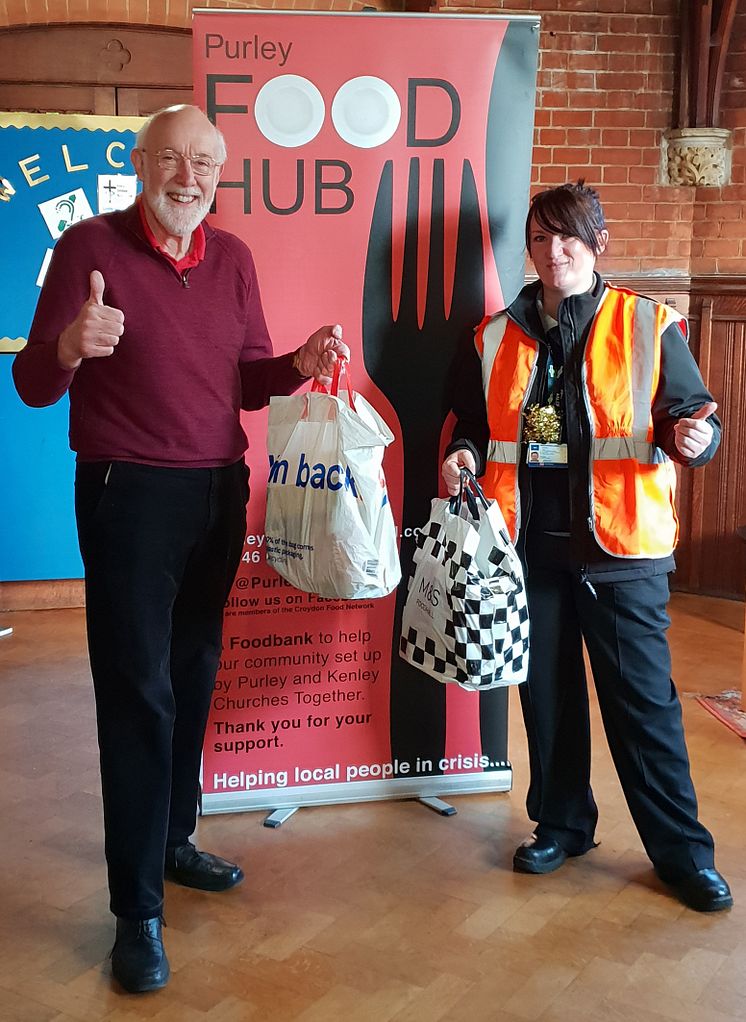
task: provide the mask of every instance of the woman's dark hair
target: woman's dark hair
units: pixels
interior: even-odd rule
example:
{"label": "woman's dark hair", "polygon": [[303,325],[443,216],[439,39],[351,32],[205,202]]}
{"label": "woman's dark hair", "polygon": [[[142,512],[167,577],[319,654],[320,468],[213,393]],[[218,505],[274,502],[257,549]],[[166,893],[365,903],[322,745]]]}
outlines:
{"label": "woman's dark hair", "polygon": [[597,256],[600,251],[599,232],[605,230],[606,224],[599,196],[595,189],[586,186],[581,178],[577,183],[569,183],[537,193],[531,201],[525,226],[526,244],[529,254],[531,249],[530,238],[532,223],[548,233],[578,238]]}

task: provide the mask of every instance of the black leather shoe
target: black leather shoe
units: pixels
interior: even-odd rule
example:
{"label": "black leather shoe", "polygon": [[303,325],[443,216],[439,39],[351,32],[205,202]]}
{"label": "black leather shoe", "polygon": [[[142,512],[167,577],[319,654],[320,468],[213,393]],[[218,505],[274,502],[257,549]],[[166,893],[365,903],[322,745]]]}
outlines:
{"label": "black leather shoe", "polygon": [[546,874],[552,872],[561,867],[569,855],[554,839],[532,835],[517,848],[513,860],[513,871],[532,874]]}
{"label": "black leather shoe", "polygon": [[239,866],[215,855],[197,850],[191,843],[167,849],[165,864],[165,878],[181,885],[201,890],[214,892],[223,891],[233,887],[244,879],[244,875]]}
{"label": "black leather shoe", "polygon": [[694,910],[702,912],[712,912],[731,908],[733,904],[733,898],[728,883],[715,868],[706,868],[677,879],[671,878],[659,873],[660,878],[669,886],[683,903]]}
{"label": "black leather shoe", "polygon": [[170,969],[165,953],[162,938],[162,923],[159,917],[142,920],[132,920],[116,917],[116,937],[111,956],[113,976],[126,991],[133,993],[155,991],[165,986],[169,979]]}

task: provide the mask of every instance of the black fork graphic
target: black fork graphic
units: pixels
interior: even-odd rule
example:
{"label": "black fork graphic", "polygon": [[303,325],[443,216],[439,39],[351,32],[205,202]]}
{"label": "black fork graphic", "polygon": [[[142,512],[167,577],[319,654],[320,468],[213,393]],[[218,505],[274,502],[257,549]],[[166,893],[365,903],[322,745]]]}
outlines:
{"label": "black fork graphic", "polygon": [[[363,307],[363,352],[367,373],[388,399],[398,415],[403,441],[404,482],[401,554],[403,578],[397,594],[392,646],[391,687],[391,727],[392,757],[410,764],[410,773],[430,774],[442,772],[437,765],[445,750],[445,688],[400,659],[398,649],[402,612],[415,542],[410,532],[428,521],[431,499],[438,494],[440,436],[450,408],[449,379],[459,347],[468,342],[484,311],[484,270],[482,236],[477,190],[471,165],[465,160],[462,167],[452,302],[448,315],[444,307],[444,262],[446,218],[443,159],[433,162],[427,285],[424,318],[420,328],[417,310],[417,266],[420,223],[420,160],[410,160],[400,304],[396,318],[392,315],[392,251],[393,167],[390,161],[383,168],[372,220],[365,272]],[[483,734],[487,707],[493,706],[504,715],[501,692],[480,695]]]}

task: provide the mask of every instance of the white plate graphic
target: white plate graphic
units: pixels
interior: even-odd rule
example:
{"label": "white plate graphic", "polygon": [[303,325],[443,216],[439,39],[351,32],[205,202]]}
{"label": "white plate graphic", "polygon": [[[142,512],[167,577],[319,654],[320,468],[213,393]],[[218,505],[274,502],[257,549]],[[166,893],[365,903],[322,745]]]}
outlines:
{"label": "white plate graphic", "polygon": [[336,131],[344,140],[359,148],[371,148],[382,144],[390,139],[398,127],[401,117],[401,105],[395,90],[384,80],[371,76],[362,76],[350,80],[340,87],[332,103],[331,114]]}
{"label": "white plate graphic", "polygon": [[254,110],[256,122],[263,135],[269,140],[284,147],[291,148],[301,146],[312,140],[320,131],[325,115],[325,105],[321,93],[313,83],[304,77],[293,75],[283,75],[269,81],[262,87],[257,96]]}

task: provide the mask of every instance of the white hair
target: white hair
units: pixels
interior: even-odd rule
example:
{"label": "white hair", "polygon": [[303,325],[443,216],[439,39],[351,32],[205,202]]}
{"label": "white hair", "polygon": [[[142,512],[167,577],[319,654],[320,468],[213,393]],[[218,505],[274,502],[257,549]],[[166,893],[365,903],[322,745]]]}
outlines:
{"label": "white hair", "polygon": [[[175,114],[188,109],[198,110],[203,113],[197,106],[190,104],[176,104],[158,110],[148,117],[137,133],[136,140],[136,148],[142,150],[144,146],[149,129],[156,120],[162,116]],[[223,134],[216,126],[212,124],[217,144],[217,151],[215,159],[218,164],[223,164],[227,157],[227,149]]]}

